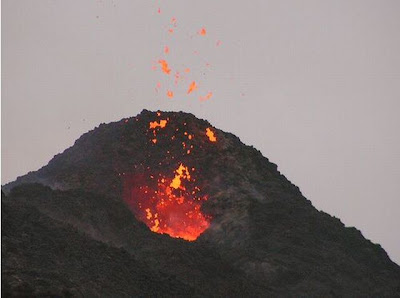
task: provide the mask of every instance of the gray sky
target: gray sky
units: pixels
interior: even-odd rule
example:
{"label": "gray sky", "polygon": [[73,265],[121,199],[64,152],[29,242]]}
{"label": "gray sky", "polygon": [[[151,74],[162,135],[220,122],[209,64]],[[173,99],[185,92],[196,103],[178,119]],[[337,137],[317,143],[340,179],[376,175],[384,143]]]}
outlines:
{"label": "gray sky", "polygon": [[[300,1],[216,1],[50,0],[45,1],[2,0],[2,184],[44,165],[56,154],[71,146],[80,135],[100,124],[135,115],[143,109],[187,111],[206,119],[219,128],[236,134],[244,143],[254,146],[278,166],[280,171],[301,189],[303,193],[317,208],[338,217],[347,225],[359,228],[364,236],[382,245],[394,261],[400,264],[400,197],[400,113],[400,1],[341,0],[337,1],[306,0]],[[152,69],[152,64],[165,56],[173,70],[189,67],[191,71],[177,87],[168,76]],[[189,96],[185,93],[190,80],[198,81],[199,89]],[[172,16],[178,20],[173,34],[167,33]],[[197,99],[211,91],[214,96],[206,103]],[[165,96],[166,88],[173,90],[176,96],[171,100]],[[203,27],[207,29],[206,37],[196,34]],[[162,86],[158,94],[154,89],[158,81]],[[169,45],[170,53],[165,55],[162,48]]]}

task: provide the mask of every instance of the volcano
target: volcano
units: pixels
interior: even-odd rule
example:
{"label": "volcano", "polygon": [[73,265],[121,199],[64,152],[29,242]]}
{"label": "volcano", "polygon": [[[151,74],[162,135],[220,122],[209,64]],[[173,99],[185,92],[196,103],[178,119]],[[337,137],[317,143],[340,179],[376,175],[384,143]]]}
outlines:
{"label": "volcano", "polygon": [[2,196],[2,291],[5,296],[111,297],[156,296],[233,297],[366,297],[400,297],[400,267],[392,262],[382,247],[364,238],[356,228],[344,226],[340,220],[314,208],[295,186],[278,171],[277,167],[254,148],[244,145],[236,136],[222,131],[188,113],[178,112],[153,112],[144,110],[139,115],[108,124],[103,124],[80,137],[74,145],[52,159],[47,165],[35,172],[31,172],[4,186]]}

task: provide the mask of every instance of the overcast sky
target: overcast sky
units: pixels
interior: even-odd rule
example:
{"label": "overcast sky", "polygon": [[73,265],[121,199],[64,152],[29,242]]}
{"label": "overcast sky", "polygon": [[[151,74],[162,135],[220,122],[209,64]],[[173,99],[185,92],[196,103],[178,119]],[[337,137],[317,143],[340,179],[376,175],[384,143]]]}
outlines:
{"label": "overcast sky", "polygon": [[[44,0],[38,1],[2,0],[2,183],[13,181],[16,177],[45,165],[56,154],[71,146],[80,135],[100,124],[135,115],[143,109],[186,111],[208,120],[216,127],[236,134],[244,143],[254,146],[270,159],[287,178],[300,187],[301,191],[319,209],[340,218],[347,226],[357,226],[366,238],[381,244],[393,260],[400,264],[400,132],[400,1],[335,0],[329,1],[231,1],[192,1]],[[168,61],[172,71],[169,76],[151,68],[162,58]],[[186,90],[192,79],[198,83],[198,90],[187,96]],[[172,77],[178,69],[183,77],[176,86]],[[212,92],[212,98],[201,103],[198,98]],[[174,99],[166,97],[166,90],[174,91]],[[204,26],[207,35],[197,34]],[[169,55],[163,52],[165,46],[169,47]],[[176,28],[170,21],[176,17]]]}

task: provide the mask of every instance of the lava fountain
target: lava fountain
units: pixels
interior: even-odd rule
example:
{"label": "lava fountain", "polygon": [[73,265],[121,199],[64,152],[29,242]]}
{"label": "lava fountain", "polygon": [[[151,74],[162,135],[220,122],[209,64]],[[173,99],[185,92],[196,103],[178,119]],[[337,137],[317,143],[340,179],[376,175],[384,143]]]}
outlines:
{"label": "lava fountain", "polygon": [[[185,129],[182,136],[178,127],[167,132],[171,119],[161,119],[161,113],[157,112],[157,119],[150,121],[147,133],[149,140],[150,148],[158,148],[167,149],[168,157],[158,152],[156,162],[153,157],[150,163],[157,166],[150,169],[148,162],[144,162],[147,166],[137,165],[141,170],[136,169],[130,175],[124,175],[124,194],[125,200],[136,217],[147,225],[151,231],[190,241],[197,239],[210,225],[211,217],[202,213],[201,206],[208,198],[202,191],[196,177],[197,171],[193,166],[197,148],[193,145],[194,131],[190,132]],[[193,76],[191,69],[185,63],[169,63],[171,57],[173,62],[175,57],[180,59],[180,51],[176,50],[178,45],[170,47],[164,44],[159,58],[154,60],[152,68],[153,72],[159,69],[163,84],[158,80],[155,90],[157,94],[161,91],[170,99],[181,98],[185,96],[192,96],[199,92],[206,95],[198,97],[201,102],[210,100],[213,96],[213,92],[202,90],[204,83],[204,77],[199,86],[198,76]],[[179,33],[177,18],[171,15],[168,25],[168,41],[172,43],[175,37]],[[204,139],[200,142],[216,143],[218,139],[210,127],[203,127],[204,131],[200,134]],[[200,71],[204,74],[209,70],[210,65],[204,57],[200,57],[198,50],[194,51],[196,61],[200,58],[205,61],[200,63],[204,69]],[[202,44],[206,44],[209,33],[203,26],[196,34],[203,40]],[[179,83],[185,83],[186,94],[181,94],[175,89]],[[161,9],[157,8],[157,16],[162,17]],[[188,41],[192,40],[193,36],[188,33],[190,37]],[[220,41],[216,41],[219,47]],[[179,150],[175,149],[179,146]]]}

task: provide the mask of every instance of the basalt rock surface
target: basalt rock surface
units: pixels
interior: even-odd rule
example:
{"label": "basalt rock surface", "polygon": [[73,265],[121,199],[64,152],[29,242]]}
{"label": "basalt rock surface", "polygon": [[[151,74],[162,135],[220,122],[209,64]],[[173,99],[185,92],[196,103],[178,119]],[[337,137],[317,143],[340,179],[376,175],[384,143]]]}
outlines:
{"label": "basalt rock surface", "polygon": [[[345,226],[336,218],[315,209],[299,190],[278,171],[276,166],[255,149],[245,145],[235,136],[212,127],[208,122],[182,112],[151,112],[145,110],[137,116],[108,124],[103,124],[79,138],[74,145],[55,157],[44,167],[2,187],[6,194],[2,196],[2,285],[4,293],[10,296],[86,296],[122,297],[143,296],[294,297],[400,297],[400,267],[391,261],[383,249],[363,237],[357,229]],[[194,241],[190,242],[163,234],[154,233],[134,215],[124,199],[128,177],[138,173],[173,173],[179,164],[184,164],[193,169],[202,194],[209,198],[201,205],[201,211],[210,218],[210,226]],[[164,128],[149,129],[149,122],[169,119]],[[212,143],[206,133],[206,128],[212,128],[218,141]]]}

